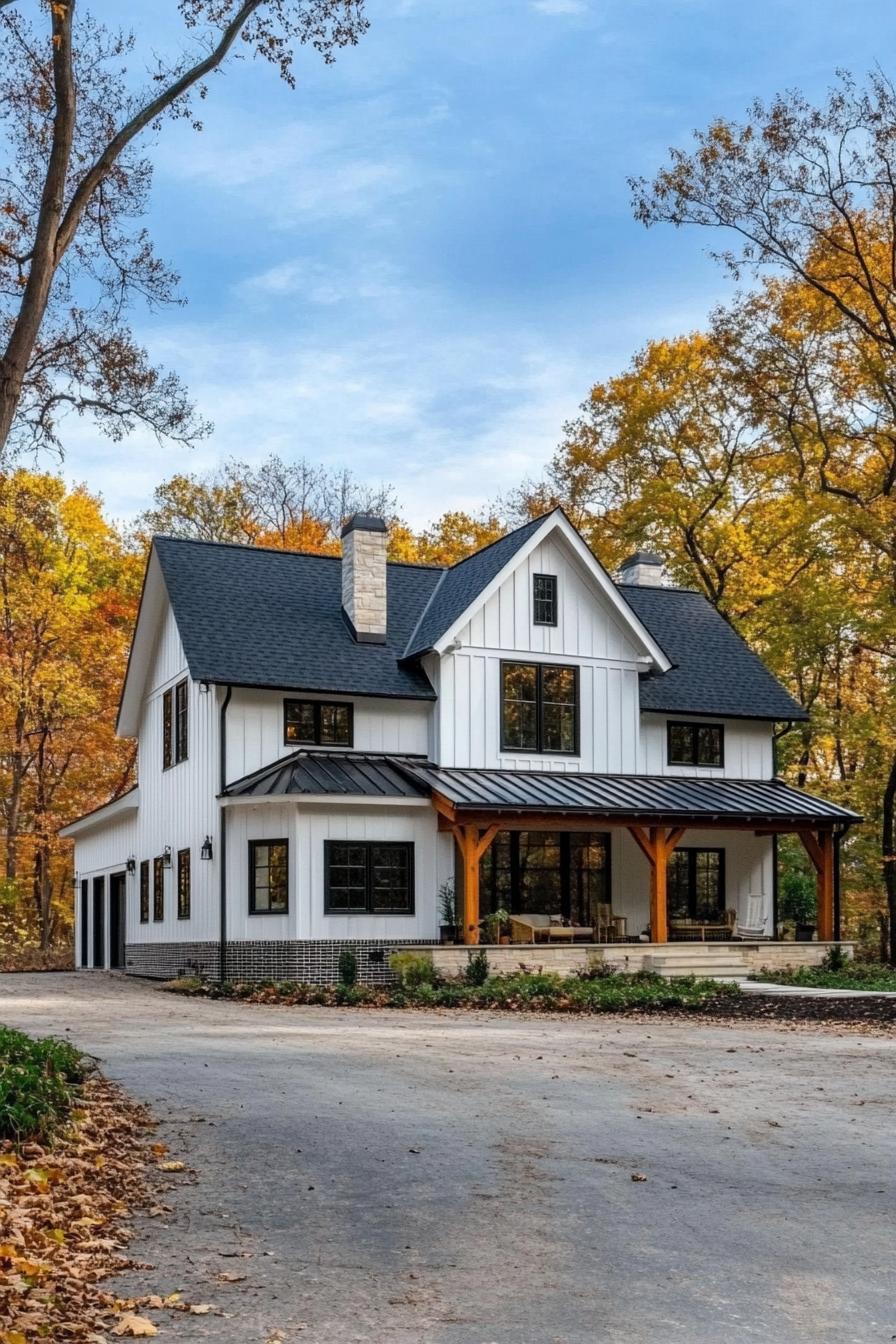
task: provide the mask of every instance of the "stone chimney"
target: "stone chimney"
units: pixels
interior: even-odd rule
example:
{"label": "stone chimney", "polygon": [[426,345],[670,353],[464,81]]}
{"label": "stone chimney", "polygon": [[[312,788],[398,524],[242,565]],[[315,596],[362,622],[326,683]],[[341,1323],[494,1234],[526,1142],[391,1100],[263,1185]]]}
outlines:
{"label": "stone chimney", "polygon": [[621,566],[618,575],[620,583],[641,586],[658,587],[666,585],[666,575],[661,557],[657,554],[645,551],[638,551],[626,559]]}
{"label": "stone chimney", "polygon": [[355,639],[363,643],[385,643],[387,626],[387,576],[386,563],[387,529],[385,521],[380,517],[364,514],[354,514],[342,528],[342,607]]}

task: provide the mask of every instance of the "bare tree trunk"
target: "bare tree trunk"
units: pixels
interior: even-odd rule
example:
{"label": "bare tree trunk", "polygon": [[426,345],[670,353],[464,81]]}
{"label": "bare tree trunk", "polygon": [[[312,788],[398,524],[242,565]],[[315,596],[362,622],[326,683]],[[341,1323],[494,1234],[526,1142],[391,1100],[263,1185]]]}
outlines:
{"label": "bare tree trunk", "polygon": [[5,352],[0,360],[0,452],[8,440],[21,396],[25,376],[45,313],[58,261],[57,248],[59,228],[65,206],[65,195],[76,117],[76,92],[72,60],[72,30],[75,0],[66,0],[65,4],[50,5],[52,30],[55,109],[51,147],[27,278],[19,311]]}

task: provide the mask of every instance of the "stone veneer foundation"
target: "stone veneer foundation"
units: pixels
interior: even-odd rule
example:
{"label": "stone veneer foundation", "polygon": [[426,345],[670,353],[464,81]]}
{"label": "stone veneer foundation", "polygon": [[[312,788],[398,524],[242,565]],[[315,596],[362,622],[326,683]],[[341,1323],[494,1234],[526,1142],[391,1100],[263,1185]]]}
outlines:
{"label": "stone veneer foundation", "polygon": [[[338,958],[346,947],[357,956],[359,981],[371,984],[391,984],[395,978],[389,967],[389,952],[406,947],[432,945],[424,940],[402,940],[353,942],[340,940],[235,942],[228,944],[226,955],[226,979],[247,981],[284,980],[330,985],[338,980]],[[219,975],[219,946],[216,942],[128,944],[125,950],[125,969],[129,974],[151,978],[170,979],[183,975],[195,975],[217,979]]]}

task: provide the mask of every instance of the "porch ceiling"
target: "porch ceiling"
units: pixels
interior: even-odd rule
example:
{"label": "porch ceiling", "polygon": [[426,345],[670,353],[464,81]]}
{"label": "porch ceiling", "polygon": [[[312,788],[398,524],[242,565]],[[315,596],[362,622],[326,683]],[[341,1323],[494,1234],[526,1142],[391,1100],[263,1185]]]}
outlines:
{"label": "porch ceiling", "polygon": [[450,804],[455,813],[494,817],[510,814],[568,817],[577,813],[618,821],[680,822],[799,828],[847,826],[861,819],[857,813],[799,791],[778,780],[737,780],[714,778],[658,777],[440,768],[427,762],[403,760],[400,770]]}

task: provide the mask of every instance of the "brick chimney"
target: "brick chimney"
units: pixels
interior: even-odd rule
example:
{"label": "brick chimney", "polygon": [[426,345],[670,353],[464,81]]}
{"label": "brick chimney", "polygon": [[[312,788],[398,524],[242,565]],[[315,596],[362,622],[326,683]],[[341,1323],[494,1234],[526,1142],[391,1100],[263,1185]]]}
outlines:
{"label": "brick chimney", "polygon": [[364,514],[354,514],[342,528],[342,606],[356,642],[385,644],[387,625],[387,576],[386,563],[387,529],[385,521],[380,517]]}
{"label": "brick chimney", "polygon": [[618,575],[620,583],[641,586],[658,587],[666,585],[666,575],[661,556],[654,553],[645,551],[638,551],[626,559],[621,566]]}

